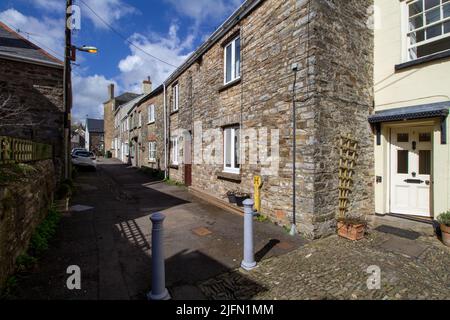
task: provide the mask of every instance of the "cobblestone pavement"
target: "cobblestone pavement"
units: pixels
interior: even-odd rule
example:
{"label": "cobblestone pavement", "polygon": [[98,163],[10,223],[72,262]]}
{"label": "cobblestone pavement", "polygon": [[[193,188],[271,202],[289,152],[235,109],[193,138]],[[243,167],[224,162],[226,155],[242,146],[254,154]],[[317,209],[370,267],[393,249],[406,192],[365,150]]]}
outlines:
{"label": "cobblestone pavement", "polygon": [[[312,242],[285,255],[261,262],[257,268],[249,272],[240,269],[219,276],[198,285],[208,299],[354,299],[450,299],[450,250],[433,237],[422,236],[415,240],[409,240],[373,230],[364,240],[353,242],[334,236]],[[370,275],[366,269],[373,264],[381,268],[381,290],[371,290],[367,289],[367,280]],[[420,250],[409,250],[417,256],[409,256],[399,250],[389,250],[391,242],[393,248],[401,247],[398,243],[414,248],[423,248]]]}

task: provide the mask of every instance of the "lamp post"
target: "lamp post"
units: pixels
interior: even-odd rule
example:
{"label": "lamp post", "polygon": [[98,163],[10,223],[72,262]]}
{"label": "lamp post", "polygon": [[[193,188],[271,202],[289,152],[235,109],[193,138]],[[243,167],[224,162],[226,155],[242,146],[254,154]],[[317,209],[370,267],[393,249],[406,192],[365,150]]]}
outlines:
{"label": "lamp post", "polygon": [[64,105],[64,178],[67,179],[71,178],[70,169],[71,161],[70,163],[71,129],[71,125],[72,95],[71,68],[71,61],[76,61],[76,50],[91,53],[97,53],[98,49],[94,47],[88,46],[76,47],[72,45],[72,25],[71,21],[72,17],[72,10],[73,0],[66,0],[66,9],[65,32],[65,43],[64,66],[64,85],[63,83],[64,91],[63,95]]}

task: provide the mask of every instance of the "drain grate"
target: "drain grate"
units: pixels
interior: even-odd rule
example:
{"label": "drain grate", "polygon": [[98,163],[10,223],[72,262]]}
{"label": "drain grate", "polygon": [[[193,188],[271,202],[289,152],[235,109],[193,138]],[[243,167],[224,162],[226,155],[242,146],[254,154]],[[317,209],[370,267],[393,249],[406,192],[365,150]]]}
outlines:
{"label": "drain grate", "polygon": [[399,237],[404,238],[411,240],[415,240],[421,236],[421,234],[417,232],[409,230],[401,229],[399,228],[386,225],[381,225],[377,227],[376,226],[375,230],[388,234],[394,235]]}

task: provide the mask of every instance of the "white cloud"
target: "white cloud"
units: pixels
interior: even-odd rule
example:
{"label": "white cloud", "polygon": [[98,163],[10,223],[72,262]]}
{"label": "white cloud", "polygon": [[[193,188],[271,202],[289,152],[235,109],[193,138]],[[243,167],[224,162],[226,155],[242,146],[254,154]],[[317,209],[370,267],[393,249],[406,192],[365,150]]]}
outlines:
{"label": "white cloud", "polygon": [[75,74],[72,77],[73,90],[74,96],[74,102],[73,117],[74,121],[81,121],[85,119],[87,115],[91,118],[96,118],[100,119],[103,118],[103,104],[108,98],[107,88],[110,83],[114,83],[116,92],[121,90],[116,81],[107,79],[102,75],[98,75],[96,74],[92,76],[83,77],[79,75]]}
{"label": "white cloud", "polygon": [[[125,89],[130,91],[141,92],[141,81],[150,76],[155,87],[161,84],[175,69],[175,68],[159,61],[147,55],[141,51],[130,45],[131,54],[119,62],[118,66],[121,72],[120,79]],[[135,45],[147,52],[167,62],[177,66],[186,60],[192,49],[193,38],[190,36],[183,40],[178,37],[178,26],[173,23],[170,27],[167,35],[151,34],[147,36],[137,33],[131,36],[129,40]]]}
{"label": "white cloud", "polygon": [[63,20],[44,17],[41,21],[31,16],[27,16],[14,9],[8,9],[0,13],[0,21],[4,22],[13,29],[17,28],[21,30],[21,35],[27,38],[32,42],[41,47],[52,55],[56,55],[60,60],[63,55],[64,49],[64,29],[59,26],[63,25]]}
{"label": "white cloud", "polygon": [[187,16],[195,20],[196,27],[204,21],[209,18],[217,20],[223,19],[230,14],[239,7],[243,0],[213,0],[215,1],[207,0],[164,0],[173,5],[176,11],[181,15]]}
{"label": "white cloud", "polygon": [[[102,18],[108,23],[111,24],[118,21],[125,16],[140,13],[137,9],[121,0],[83,0],[83,2],[99,15]],[[34,0],[33,3],[35,6],[48,12],[59,12],[64,13],[65,1],[61,0]],[[82,27],[83,29],[83,19],[86,17],[93,23],[96,28],[104,29],[108,28],[92,11],[79,1],[76,1],[75,4],[80,6],[81,10]]]}

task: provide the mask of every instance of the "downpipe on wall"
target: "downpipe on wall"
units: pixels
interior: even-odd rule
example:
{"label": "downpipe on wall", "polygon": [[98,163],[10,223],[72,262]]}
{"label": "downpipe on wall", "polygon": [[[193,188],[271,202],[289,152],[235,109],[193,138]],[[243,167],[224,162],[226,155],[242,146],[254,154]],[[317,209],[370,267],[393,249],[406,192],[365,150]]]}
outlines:
{"label": "downpipe on wall", "polygon": [[290,235],[293,236],[297,234],[296,217],[296,110],[295,93],[295,89],[297,80],[298,64],[296,63],[292,65],[292,70],[294,73],[294,77],[292,97],[292,113],[293,117],[292,121],[293,129],[293,174],[292,178],[293,184],[292,196],[293,206],[293,215],[291,227],[290,231]]}

